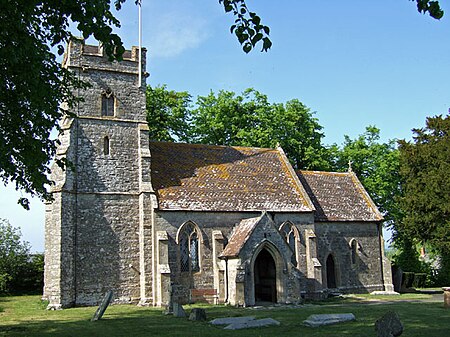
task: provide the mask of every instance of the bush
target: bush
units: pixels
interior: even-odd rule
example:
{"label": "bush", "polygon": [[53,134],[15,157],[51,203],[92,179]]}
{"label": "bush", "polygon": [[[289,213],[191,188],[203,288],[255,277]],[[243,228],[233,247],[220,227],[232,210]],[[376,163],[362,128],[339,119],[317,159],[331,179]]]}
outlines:
{"label": "bush", "polygon": [[39,293],[42,293],[43,286],[44,280],[44,254],[30,254],[26,264],[22,266],[21,270],[19,270],[18,277],[12,285],[13,292]]}
{"label": "bush", "polygon": [[13,227],[6,219],[0,219],[0,294],[23,292],[41,292],[43,285],[43,278],[44,258],[43,254],[30,254],[30,248],[29,243],[21,240],[21,233],[19,229]]}

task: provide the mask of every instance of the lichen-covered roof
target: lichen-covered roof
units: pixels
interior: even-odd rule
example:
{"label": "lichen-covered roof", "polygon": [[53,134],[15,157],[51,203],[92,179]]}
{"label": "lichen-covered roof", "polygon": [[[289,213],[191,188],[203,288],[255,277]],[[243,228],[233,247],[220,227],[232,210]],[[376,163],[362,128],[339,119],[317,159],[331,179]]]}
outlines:
{"label": "lichen-covered roof", "polygon": [[234,147],[158,142],[150,142],[151,160],[151,179],[153,187],[157,193],[159,209],[166,210],[215,211],[284,211],[289,212],[312,211],[312,204],[292,169],[279,150],[244,147]]}
{"label": "lichen-covered roof", "polygon": [[226,257],[234,257],[238,256],[245,243],[246,243],[254,229],[261,219],[261,217],[255,217],[257,218],[252,218],[241,220],[239,224],[235,228],[226,246],[222,252],[219,257],[223,258]]}
{"label": "lichen-covered roof", "polygon": [[341,173],[333,172],[305,171],[298,171],[297,173],[316,210],[315,215],[316,221],[382,221],[383,217],[371,199],[354,173],[350,172]]}

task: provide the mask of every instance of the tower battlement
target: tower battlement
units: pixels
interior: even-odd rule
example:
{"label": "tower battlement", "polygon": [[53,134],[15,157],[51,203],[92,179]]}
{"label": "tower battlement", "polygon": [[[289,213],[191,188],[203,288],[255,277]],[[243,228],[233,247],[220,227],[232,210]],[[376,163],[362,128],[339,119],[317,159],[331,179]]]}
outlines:
{"label": "tower battlement", "polygon": [[146,63],[146,49],[141,48],[142,76],[139,84],[139,48],[135,47],[125,51],[122,61],[110,61],[101,46],[86,45],[84,39],[72,38],[69,42],[64,57],[63,66],[76,74],[80,80],[90,84],[90,89],[76,93],[84,99],[79,103],[74,113],[79,117],[89,117],[118,120],[132,120],[146,123],[145,106],[146,75],[145,71]]}
{"label": "tower battlement", "polygon": [[[87,72],[91,70],[96,70],[133,75],[137,76],[135,80],[137,85],[139,66],[139,47],[134,46],[129,50],[125,50],[121,63],[116,61],[110,62],[101,45],[86,45],[84,40],[80,38],[73,38],[69,41],[63,60],[63,67],[70,69],[79,69],[83,72]],[[146,48],[141,48],[142,76],[142,81],[141,86],[145,87],[145,79],[148,75],[145,71],[146,63]]]}

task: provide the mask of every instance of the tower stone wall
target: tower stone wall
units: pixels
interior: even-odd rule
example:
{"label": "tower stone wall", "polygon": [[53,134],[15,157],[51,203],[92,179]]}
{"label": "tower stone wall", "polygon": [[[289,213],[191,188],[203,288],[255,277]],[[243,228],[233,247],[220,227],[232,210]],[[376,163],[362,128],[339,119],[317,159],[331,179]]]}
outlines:
{"label": "tower stone wall", "polygon": [[[62,170],[55,165],[52,170],[52,178],[56,183],[52,190],[54,201],[46,206],[46,243],[45,296],[54,308],[65,307],[78,304],[96,304],[108,290],[113,290],[116,302],[137,302],[141,297],[140,287],[151,288],[150,278],[140,276],[141,264],[140,254],[151,250],[151,232],[146,231],[147,241],[143,246],[140,236],[144,228],[149,227],[150,216],[145,213],[151,211],[152,189],[149,179],[145,180],[146,173],[150,171],[150,153],[148,149],[148,130],[145,113],[145,80],[138,84],[138,47],[125,52],[123,62],[110,62],[100,47],[85,45],[82,40],[74,39],[69,43],[63,62],[64,66],[90,85],[89,89],[74,93],[83,100],[70,110],[76,117],[66,116],[62,122],[61,144],[56,155],[60,158],[67,158],[73,167]],[[145,50],[142,50],[143,69],[145,69]],[[143,272],[151,275],[151,267]]]}

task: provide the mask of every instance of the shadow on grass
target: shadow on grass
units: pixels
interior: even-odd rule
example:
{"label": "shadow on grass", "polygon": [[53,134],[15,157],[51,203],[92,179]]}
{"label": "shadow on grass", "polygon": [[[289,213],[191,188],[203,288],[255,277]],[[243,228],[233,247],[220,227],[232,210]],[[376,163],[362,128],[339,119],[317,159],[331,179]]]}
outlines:
{"label": "shadow on grass", "polygon": [[[299,335],[316,336],[375,336],[374,322],[388,310],[396,311],[405,326],[405,336],[425,336],[442,337],[447,336],[450,329],[450,310],[445,310],[440,303],[400,303],[380,305],[366,305],[344,304],[340,306],[324,305],[288,309],[284,307],[268,309],[237,308],[222,306],[202,306],[207,312],[208,320],[220,317],[241,316],[254,316],[258,318],[270,317],[279,321],[281,326],[233,331],[222,330],[222,327],[213,326],[205,322],[192,322],[185,318],[176,318],[172,316],[163,315],[160,308],[144,308],[124,305],[110,306],[101,321],[91,322],[90,319],[95,311],[96,307],[67,309],[60,311],[48,311],[38,308],[35,297],[31,297],[29,302],[24,301],[15,312],[12,307],[13,300],[8,303],[7,313],[0,313],[0,336],[113,336],[219,336],[295,336]],[[351,313],[356,315],[357,321],[317,328],[308,328],[301,324],[311,314]],[[186,306],[186,310],[189,314],[190,309],[198,306]]]}

